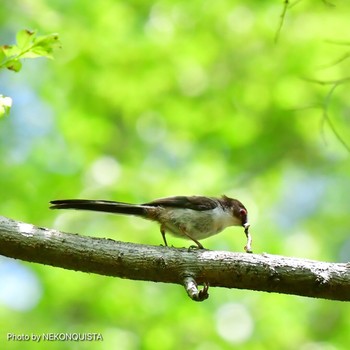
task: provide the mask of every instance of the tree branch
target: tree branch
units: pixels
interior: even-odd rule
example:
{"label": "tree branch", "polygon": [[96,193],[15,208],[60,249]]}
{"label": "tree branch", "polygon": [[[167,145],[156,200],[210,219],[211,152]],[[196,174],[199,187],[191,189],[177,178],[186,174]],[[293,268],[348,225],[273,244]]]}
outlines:
{"label": "tree branch", "polygon": [[[74,270],[131,279],[180,284],[184,286],[188,294],[193,300],[200,301],[205,300],[208,296],[208,285],[218,287],[247,289],[345,301],[350,301],[350,264],[320,262],[316,261],[263,254],[253,254],[218,251],[178,249],[179,248],[149,246],[115,241],[111,239],[88,237],[35,226],[5,218],[0,216],[0,254],[8,257]],[[197,284],[204,285],[204,290],[198,291]]]}

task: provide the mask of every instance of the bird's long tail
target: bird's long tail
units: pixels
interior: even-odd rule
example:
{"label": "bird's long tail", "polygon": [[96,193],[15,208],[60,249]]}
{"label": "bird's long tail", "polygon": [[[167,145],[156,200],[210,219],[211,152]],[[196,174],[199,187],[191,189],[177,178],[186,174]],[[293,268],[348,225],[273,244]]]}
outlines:
{"label": "bird's long tail", "polygon": [[124,214],[128,215],[145,216],[146,214],[146,209],[144,206],[112,201],[100,200],[93,200],[71,199],[65,200],[54,200],[50,202],[50,209],[73,209],[82,210],[97,211],[111,213]]}

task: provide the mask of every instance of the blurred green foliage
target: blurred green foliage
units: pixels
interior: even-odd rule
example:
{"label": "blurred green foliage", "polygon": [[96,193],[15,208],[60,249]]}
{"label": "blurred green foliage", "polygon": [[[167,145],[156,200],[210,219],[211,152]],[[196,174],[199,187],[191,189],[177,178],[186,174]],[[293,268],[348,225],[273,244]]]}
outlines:
{"label": "blurred green foliage", "polygon": [[[1,215],[43,226],[74,232],[148,244],[161,244],[157,225],[139,219],[83,212],[49,212],[48,200],[77,197],[140,202],[176,194],[228,195],[240,199],[249,209],[254,251],[344,263],[350,260],[349,218],[350,174],[349,154],[329,126],[328,118],[344,142],[350,140],[349,86],[345,80],[327,100],[332,84],[314,83],[309,80],[328,82],[346,78],[349,70],[349,3],[336,1],[333,8],[325,2],[300,2],[288,10],[277,45],[274,41],[284,2],[241,1],[116,1],[2,0],[0,36],[2,43],[11,42],[20,28],[36,29],[41,33],[59,32],[62,46],[52,61],[38,59],[25,66],[17,76],[3,70],[0,76],[1,91],[14,99],[10,117],[0,120],[1,194]],[[7,349],[176,349],[181,348],[202,349],[346,349],[350,342],[350,306],[345,303],[249,291],[210,289],[210,298],[203,303],[192,303],[181,286],[131,281],[81,273],[5,259],[0,259],[0,345]],[[38,334],[50,332],[100,332],[105,340],[92,342],[35,342],[6,341],[7,334]],[[204,242],[209,249],[243,251],[244,235],[240,228],[232,228]],[[169,237],[169,244],[183,246],[189,243]]]}

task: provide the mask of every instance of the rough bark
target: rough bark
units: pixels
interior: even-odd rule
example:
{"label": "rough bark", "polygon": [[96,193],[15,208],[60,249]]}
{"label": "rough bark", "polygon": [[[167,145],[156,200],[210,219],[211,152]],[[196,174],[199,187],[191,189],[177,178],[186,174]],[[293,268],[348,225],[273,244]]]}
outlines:
{"label": "rough bark", "polygon": [[[331,263],[264,254],[257,254],[237,253],[221,251],[195,250],[157,246],[150,246],[116,241],[111,239],[88,237],[35,226],[5,218],[0,216],[0,254],[12,258],[74,270],[130,279],[179,284],[184,285],[189,296],[194,300],[200,301],[207,298],[207,286],[246,289],[345,301],[350,301],[350,263]],[[200,291],[196,288],[198,284],[202,284],[206,287]]]}

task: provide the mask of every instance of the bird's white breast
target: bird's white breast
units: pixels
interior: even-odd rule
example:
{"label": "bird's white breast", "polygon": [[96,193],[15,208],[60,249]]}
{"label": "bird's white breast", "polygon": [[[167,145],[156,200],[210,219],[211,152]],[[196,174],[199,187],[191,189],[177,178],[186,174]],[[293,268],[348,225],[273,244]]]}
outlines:
{"label": "bird's white breast", "polygon": [[184,230],[192,237],[196,239],[202,239],[216,234],[220,232],[228,226],[241,225],[238,219],[233,216],[230,212],[226,211],[220,206],[214,208],[216,209],[201,211],[197,211],[190,209],[181,209],[177,208],[167,209],[161,214],[160,221],[166,228],[170,232],[177,236],[184,236],[183,231]]}

